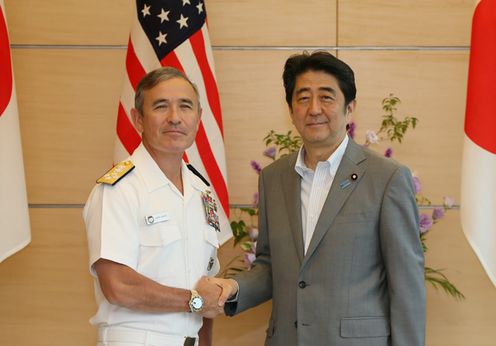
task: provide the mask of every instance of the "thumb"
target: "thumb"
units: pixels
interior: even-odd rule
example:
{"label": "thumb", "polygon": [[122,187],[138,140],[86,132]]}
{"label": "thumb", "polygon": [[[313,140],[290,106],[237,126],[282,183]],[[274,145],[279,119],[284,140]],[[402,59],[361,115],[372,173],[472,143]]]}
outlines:
{"label": "thumb", "polygon": [[232,295],[232,293],[229,285],[227,285],[224,283],[220,284],[220,286],[222,289],[221,293],[218,300],[218,305],[222,307],[230,296]]}

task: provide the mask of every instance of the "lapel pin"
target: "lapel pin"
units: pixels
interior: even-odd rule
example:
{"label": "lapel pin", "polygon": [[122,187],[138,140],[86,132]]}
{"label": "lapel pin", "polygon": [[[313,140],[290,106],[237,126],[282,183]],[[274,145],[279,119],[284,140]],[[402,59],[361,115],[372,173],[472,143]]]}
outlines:
{"label": "lapel pin", "polygon": [[353,173],[352,175],[351,173],[351,178],[353,181],[357,180],[358,176],[357,174]]}
{"label": "lapel pin", "polygon": [[352,183],[347,179],[343,181],[340,184],[341,189],[344,189],[350,185]]}

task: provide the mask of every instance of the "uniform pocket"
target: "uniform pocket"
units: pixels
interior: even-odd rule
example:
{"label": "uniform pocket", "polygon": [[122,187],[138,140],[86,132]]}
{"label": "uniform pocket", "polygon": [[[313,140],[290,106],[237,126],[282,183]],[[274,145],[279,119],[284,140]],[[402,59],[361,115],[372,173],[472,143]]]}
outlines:
{"label": "uniform pocket", "polygon": [[171,276],[170,273],[173,270],[170,264],[173,258],[177,258],[177,254],[181,247],[174,245],[180,244],[181,234],[177,225],[170,223],[164,223],[162,224],[150,225],[144,226],[140,228],[140,252],[138,262],[138,272],[157,282],[161,282],[165,278]]}
{"label": "uniform pocket", "polygon": [[217,235],[218,232],[212,227],[210,226],[206,226],[204,230],[204,237],[205,241],[215,247],[216,249],[219,248],[219,241]]}
{"label": "uniform pocket", "polygon": [[149,226],[145,226],[140,229],[140,245],[148,247],[162,247],[181,239],[181,234],[177,225],[170,223],[172,224],[160,224]]}
{"label": "uniform pocket", "polygon": [[345,318],[341,319],[340,329],[340,333],[341,337],[346,338],[356,338],[379,337],[386,337],[390,335],[390,325],[389,320],[384,317],[358,317],[354,318]]}

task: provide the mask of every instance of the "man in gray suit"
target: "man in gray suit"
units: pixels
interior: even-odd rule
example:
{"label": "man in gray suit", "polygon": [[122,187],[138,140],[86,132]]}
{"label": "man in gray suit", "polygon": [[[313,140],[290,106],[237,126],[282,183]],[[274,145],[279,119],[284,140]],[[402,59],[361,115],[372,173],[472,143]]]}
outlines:
{"label": "man in gray suit", "polygon": [[305,143],[299,152],[282,158],[264,169],[259,179],[259,236],[257,244],[257,257],[253,268],[228,280],[204,279],[204,283],[213,282],[224,288],[220,303],[231,297],[225,305],[225,314],[234,315],[272,298],[272,313],[267,331],[266,345],[387,346],[424,345],[425,323],[425,299],[423,253],[419,237],[418,214],[411,174],[406,167],[391,159],[385,158],[357,144],[347,136],[347,128],[356,104],[354,74],[348,65],[325,51],[291,56],[286,62],[283,75],[284,85],[292,121]]}

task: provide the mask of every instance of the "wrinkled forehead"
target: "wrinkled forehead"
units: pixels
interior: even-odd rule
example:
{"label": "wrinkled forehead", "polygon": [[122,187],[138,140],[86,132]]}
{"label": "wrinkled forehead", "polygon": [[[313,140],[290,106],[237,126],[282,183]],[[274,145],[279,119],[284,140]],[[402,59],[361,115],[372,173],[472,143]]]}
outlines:
{"label": "wrinkled forehead", "polygon": [[337,93],[342,93],[339,83],[338,79],[333,75],[327,72],[323,71],[308,70],[299,74],[296,76],[295,85],[293,92],[293,94],[300,92],[302,89],[306,89],[311,88],[311,89],[332,90]]}
{"label": "wrinkled forehead", "polygon": [[196,91],[189,81],[183,78],[177,77],[161,81],[152,87],[144,91],[145,102],[148,101],[154,102],[155,99],[176,100],[190,100],[192,103],[197,104],[199,100]]}

